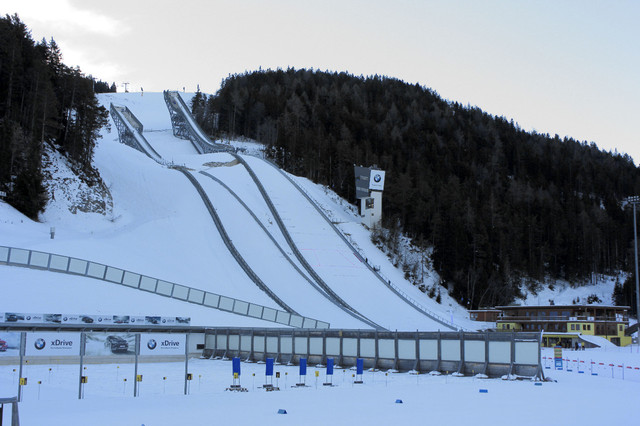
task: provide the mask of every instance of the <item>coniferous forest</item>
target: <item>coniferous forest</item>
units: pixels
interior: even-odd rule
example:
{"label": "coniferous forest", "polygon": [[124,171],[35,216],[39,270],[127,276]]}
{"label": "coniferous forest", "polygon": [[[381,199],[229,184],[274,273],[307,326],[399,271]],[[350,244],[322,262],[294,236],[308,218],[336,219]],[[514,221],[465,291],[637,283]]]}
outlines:
{"label": "coniferous forest", "polygon": [[71,68],[63,64],[60,49],[53,39],[36,43],[32,40],[30,32],[17,15],[0,17],[0,190],[7,193],[6,201],[32,219],[36,219],[47,203],[42,171],[43,144],[49,144],[67,157],[77,170],[92,180],[99,179],[91,164],[99,129],[107,123],[107,111],[99,105],[95,96],[96,91],[115,91],[115,86],[84,76],[78,68]]}
{"label": "coniferous forest", "polygon": [[[383,76],[359,77],[350,74],[288,69],[260,71],[227,77],[216,95],[207,97],[198,92],[192,103],[193,113],[205,131],[222,136],[244,136],[266,143],[270,157],[285,170],[328,186],[344,198],[355,200],[353,165],[376,166],[388,171],[382,205],[386,228],[401,230],[425,247],[433,247],[432,264],[458,300],[470,308],[508,304],[518,295],[520,284],[556,277],[577,285],[591,280],[591,276],[633,270],[633,225],[631,209],[621,206],[625,196],[640,194],[640,172],[629,156],[600,151],[595,144],[522,130],[514,121],[489,115],[479,109],[446,101],[432,90]],[[631,281],[617,289],[616,303],[633,305]]]}

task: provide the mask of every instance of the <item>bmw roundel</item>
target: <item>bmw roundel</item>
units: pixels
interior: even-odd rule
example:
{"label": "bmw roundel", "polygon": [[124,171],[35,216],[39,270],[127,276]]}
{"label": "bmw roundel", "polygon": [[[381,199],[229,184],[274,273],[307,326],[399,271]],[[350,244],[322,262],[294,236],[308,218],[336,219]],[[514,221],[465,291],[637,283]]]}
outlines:
{"label": "bmw roundel", "polygon": [[39,338],[34,341],[34,346],[37,350],[41,350],[45,348],[46,344],[45,340],[43,338]]}
{"label": "bmw roundel", "polygon": [[377,183],[379,183],[381,180],[382,179],[380,174],[376,174],[374,177],[374,181]]}
{"label": "bmw roundel", "polygon": [[147,344],[148,349],[153,350],[157,347],[157,343],[154,339],[150,339]]}

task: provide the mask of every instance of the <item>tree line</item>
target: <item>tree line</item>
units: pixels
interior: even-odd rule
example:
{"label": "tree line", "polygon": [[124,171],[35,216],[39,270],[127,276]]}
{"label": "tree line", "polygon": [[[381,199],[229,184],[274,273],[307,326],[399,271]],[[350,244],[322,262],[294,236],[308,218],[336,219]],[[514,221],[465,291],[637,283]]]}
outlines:
{"label": "tree line", "polygon": [[577,284],[590,281],[592,274],[612,274],[633,269],[633,236],[631,212],[620,204],[626,196],[640,193],[640,174],[629,155],[602,151],[593,143],[525,131],[508,118],[492,116],[475,107],[444,101],[434,90],[383,76],[356,76],[344,73],[309,70],[261,70],[227,77],[215,95],[206,96],[198,92],[191,105],[198,123],[211,134],[249,137],[267,144],[269,156],[288,171],[326,185],[351,202],[355,198],[353,165],[376,165],[388,172],[382,206],[386,226],[407,233],[414,241],[433,248],[432,263],[457,300],[471,308],[512,303],[524,282],[535,290],[535,282],[557,278]]}
{"label": "tree line", "polygon": [[0,18],[0,190],[7,193],[7,202],[32,219],[36,219],[45,206],[47,199],[42,172],[43,144],[48,143],[66,156],[77,171],[87,178],[89,184],[100,178],[91,165],[96,140],[100,128],[107,124],[108,113],[98,102],[95,96],[96,91],[115,91],[115,84],[111,85],[84,75],[79,68],[68,67],[62,61],[61,51],[54,40],[34,42],[26,25],[15,15]]}

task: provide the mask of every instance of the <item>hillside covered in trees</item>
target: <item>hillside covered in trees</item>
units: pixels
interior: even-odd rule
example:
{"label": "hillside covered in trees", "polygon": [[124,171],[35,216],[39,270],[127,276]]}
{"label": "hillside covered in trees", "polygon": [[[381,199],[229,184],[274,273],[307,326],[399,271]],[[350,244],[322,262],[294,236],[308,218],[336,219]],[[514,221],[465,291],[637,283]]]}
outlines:
{"label": "hillside covered in trees", "polygon": [[91,164],[98,130],[107,123],[107,111],[99,105],[95,96],[95,90],[115,91],[115,87],[83,75],[79,68],[71,68],[63,64],[61,51],[53,39],[36,43],[32,40],[29,30],[17,15],[0,17],[0,190],[7,193],[6,201],[29,217],[36,220],[47,201],[42,172],[43,147],[46,142],[63,153],[90,184],[100,179]]}
{"label": "hillside covered in trees", "polygon": [[[350,201],[355,197],[353,165],[376,165],[387,171],[383,208],[386,227],[403,231],[421,245],[433,247],[433,264],[446,285],[452,284],[454,296],[470,308],[511,303],[523,282],[557,277],[576,284],[589,279],[593,273],[611,273],[633,270],[633,235],[631,211],[620,204],[625,197],[640,193],[640,172],[629,156],[600,151],[595,145],[566,138],[526,132],[511,120],[492,116],[479,109],[445,101],[431,89],[384,77],[357,77],[350,74],[288,69],[251,72],[226,78],[216,96],[195,95],[192,111],[203,128],[213,134],[243,135],[268,145],[270,155],[282,168],[328,186]],[[630,288],[617,301],[631,304]]]}

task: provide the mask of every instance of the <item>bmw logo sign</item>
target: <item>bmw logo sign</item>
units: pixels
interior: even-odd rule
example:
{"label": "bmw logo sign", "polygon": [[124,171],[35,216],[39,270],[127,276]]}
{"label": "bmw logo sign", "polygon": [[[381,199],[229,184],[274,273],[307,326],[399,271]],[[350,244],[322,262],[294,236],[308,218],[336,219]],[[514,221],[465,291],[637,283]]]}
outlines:
{"label": "bmw logo sign", "polygon": [[28,322],[29,321],[31,320],[31,316],[27,316],[26,318]]}
{"label": "bmw logo sign", "polygon": [[157,346],[157,342],[153,339],[150,339],[147,344],[147,346],[150,350],[154,350]]}
{"label": "bmw logo sign", "polygon": [[65,317],[63,317],[63,321],[66,321],[64,322],[68,321],[68,319],[65,315]]}
{"label": "bmw logo sign", "polygon": [[376,174],[374,177],[374,181],[377,183],[381,181],[381,176],[380,174]]}
{"label": "bmw logo sign", "polygon": [[98,318],[98,322],[102,322],[102,318],[100,318],[102,317]]}
{"label": "bmw logo sign", "polygon": [[162,323],[166,323],[166,319],[162,319]]}
{"label": "bmw logo sign", "polygon": [[41,350],[45,348],[46,344],[45,340],[43,338],[39,338],[34,341],[34,346],[37,350]]}

